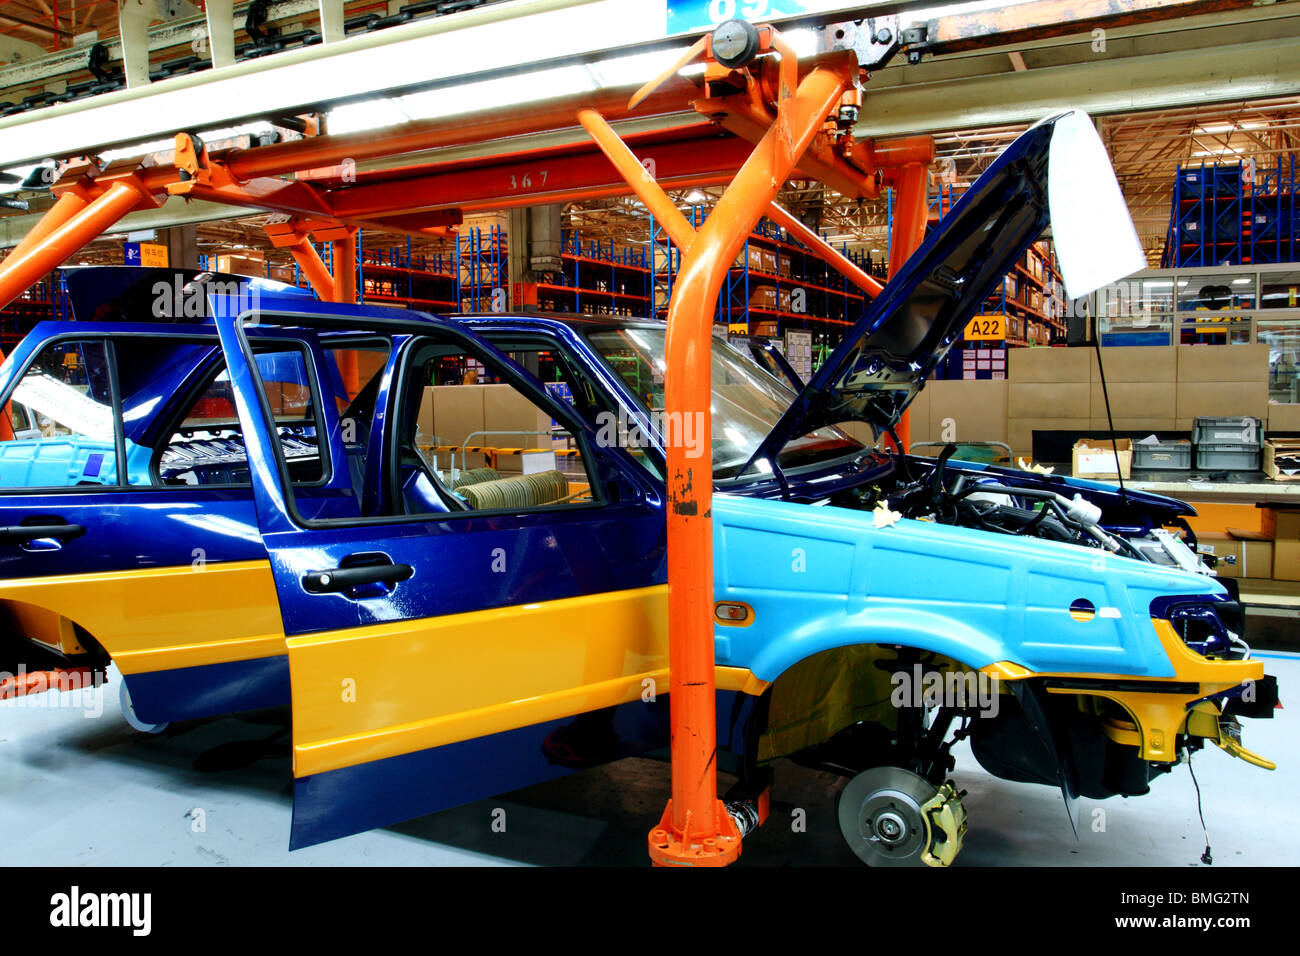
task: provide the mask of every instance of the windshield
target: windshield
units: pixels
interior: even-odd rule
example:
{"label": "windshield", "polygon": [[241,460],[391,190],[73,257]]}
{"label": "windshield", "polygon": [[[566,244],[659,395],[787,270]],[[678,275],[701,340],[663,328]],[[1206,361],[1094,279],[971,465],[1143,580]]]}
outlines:
{"label": "windshield", "polygon": [[[796,397],[796,393],[721,338],[713,337],[711,346],[712,420],[712,460],[715,479],[734,478]],[[659,424],[664,408],[665,328],[629,328],[589,332],[585,335],[594,349],[622,379]],[[861,451],[864,446],[835,427],[822,427],[785,444],[778,459],[782,468],[799,467]],[[762,475],[763,464],[750,472],[756,477]]]}

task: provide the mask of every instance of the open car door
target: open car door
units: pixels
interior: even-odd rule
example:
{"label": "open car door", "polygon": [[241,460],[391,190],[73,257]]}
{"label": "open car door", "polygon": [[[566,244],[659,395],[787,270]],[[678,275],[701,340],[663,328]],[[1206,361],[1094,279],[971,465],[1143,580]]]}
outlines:
{"label": "open car door", "polygon": [[[392,318],[393,310],[315,304],[320,314],[218,320],[249,444],[259,521],[273,569],[290,662],[295,786],[292,848],[391,824],[666,743],[666,700],[645,702],[645,688],[667,677],[665,531],[660,497],[624,450],[598,447],[593,432],[523,370],[469,332],[430,318]],[[352,476],[352,497],[309,511],[284,451],[274,389],[261,380],[251,356],[272,347],[302,355],[314,384],[310,418],[329,473]]]}

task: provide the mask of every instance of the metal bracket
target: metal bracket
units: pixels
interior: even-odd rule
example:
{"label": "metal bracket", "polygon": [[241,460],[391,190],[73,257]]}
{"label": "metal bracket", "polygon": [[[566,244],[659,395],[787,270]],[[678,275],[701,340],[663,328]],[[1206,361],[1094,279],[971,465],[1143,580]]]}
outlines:
{"label": "metal bracket", "polygon": [[923,50],[921,49],[926,43],[928,35],[928,27],[924,24],[919,24],[903,30],[900,37],[902,44],[907,47],[906,54],[908,65],[915,65],[921,61]]}
{"label": "metal bracket", "polygon": [[851,50],[857,55],[860,68],[868,72],[883,68],[901,49],[900,30],[897,16],[884,16],[818,27],[819,51]]}

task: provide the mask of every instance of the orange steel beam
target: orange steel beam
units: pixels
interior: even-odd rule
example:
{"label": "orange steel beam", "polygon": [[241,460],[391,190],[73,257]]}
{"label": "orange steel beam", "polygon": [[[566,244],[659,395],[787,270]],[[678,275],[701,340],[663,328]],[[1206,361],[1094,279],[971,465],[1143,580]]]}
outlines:
{"label": "orange steel beam", "polygon": [[[304,169],[360,162],[436,148],[477,143],[571,127],[576,111],[585,108],[596,109],[611,120],[633,115],[627,104],[631,86],[586,93],[520,108],[513,105],[461,117],[424,120],[352,134],[329,134],[276,145],[232,151],[224,157],[232,175],[242,181]],[[645,100],[636,115],[648,115],[689,109],[689,102],[699,96],[699,87],[688,79],[674,79]]]}
{"label": "orange steel beam", "polygon": [[9,257],[24,255],[53,231],[86,207],[88,200],[78,192],[68,191],[59,196],[53,205],[36,224],[10,252]]}
{"label": "orange steel beam", "polygon": [[[920,162],[911,162],[891,171],[886,180],[896,188],[898,197],[894,207],[894,218],[892,226],[888,269],[890,277],[894,276],[904,263],[921,244],[924,238],[927,220],[928,167]],[[910,417],[905,411],[895,429],[900,453],[905,453],[910,443]]]}
{"label": "orange steel beam", "polygon": [[[329,202],[335,219],[354,220],[382,216],[400,202],[407,212],[453,208],[465,210],[514,208],[520,206],[626,194],[630,187],[596,148],[587,147],[581,151],[547,157],[545,162],[512,157],[506,163],[487,159],[432,170],[405,178],[367,183],[363,181],[330,193]],[[637,147],[655,160],[657,181],[675,186],[726,183],[751,151],[749,145],[733,137],[714,132],[681,140],[653,140]]]}
{"label": "orange steel beam", "polygon": [[655,218],[663,224],[671,240],[682,250],[688,250],[695,240],[695,229],[657,183],[648,170],[599,113],[589,108],[578,112],[578,119],[611,163]]}
{"label": "orange steel beam", "polygon": [[304,236],[297,243],[287,246],[289,252],[319,298],[324,301],[335,301],[336,292],[334,278],[310,241]]}
{"label": "orange steel beam", "polygon": [[12,254],[0,264],[0,307],[6,305],[33,284],[137,207],[152,200],[138,182],[119,179],[110,184],[104,192],[80,210],[53,228],[21,254]]}
{"label": "orange steel beam", "polygon": [[[820,63],[794,89],[782,88],[776,117],[699,230],[690,236],[672,216],[672,236],[684,252],[668,310],[665,383],[668,516],[669,636],[672,775],[672,794],[659,825],[649,834],[649,855],[659,865],[724,865],[737,859],[741,849],[740,832],[716,794],[716,696],[713,632],[712,473],[711,452],[692,452],[683,438],[685,427],[704,437],[696,448],[711,449],[710,345],[716,300],[728,270],[747,238],[843,94],[856,81],[856,60],[850,56]],[[638,195],[658,195],[654,204],[662,209],[668,197],[628,150],[615,148],[613,130],[589,114],[582,120]],[[791,50],[772,44],[786,60],[794,60]],[[781,73],[793,76],[792,62]]]}
{"label": "orange steel beam", "polygon": [[882,284],[829,244],[819,235],[778,204],[774,202],[769,204],[767,213],[770,218],[785,229],[813,252],[873,298],[883,290]]}

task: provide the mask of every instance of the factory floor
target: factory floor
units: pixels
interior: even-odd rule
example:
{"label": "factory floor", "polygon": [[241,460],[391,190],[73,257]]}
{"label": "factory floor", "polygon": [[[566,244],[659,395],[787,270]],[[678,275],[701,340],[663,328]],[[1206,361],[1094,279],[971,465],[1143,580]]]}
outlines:
{"label": "factory floor", "polygon": [[[175,726],[162,736],[148,737],[129,729],[119,710],[116,673],[107,686],[76,709],[28,700],[0,702],[0,863],[59,865],[645,865],[645,834],[661,813],[670,788],[667,764],[631,759],[389,828],[290,853],[287,849],[292,799],[286,711],[270,711]],[[954,778],[968,792],[969,832],[958,865],[1198,865],[1204,845],[1193,781],[1185,765],[1155,780],[1147,797],[1078,802],[1079,836],[1074,838],[1059,791],[1009,782],[988,776],[961,746]],[[1263,771],[1209,747],[1193,760],[1216,865],[1291,865],[1300,855],[1300,829],[1290,825],[1299,778],[1300,705],[1276,712],[1276,719],[1245,721],[1244,744],[1280,764],[1276,772]],[[741,865],[859,865],[838,834],[833,805],[841,780],[784,763],[778,765],[769,822],[746,841]],[[1287,701],[1300,685],[1300,654],[1262,652]]]}

